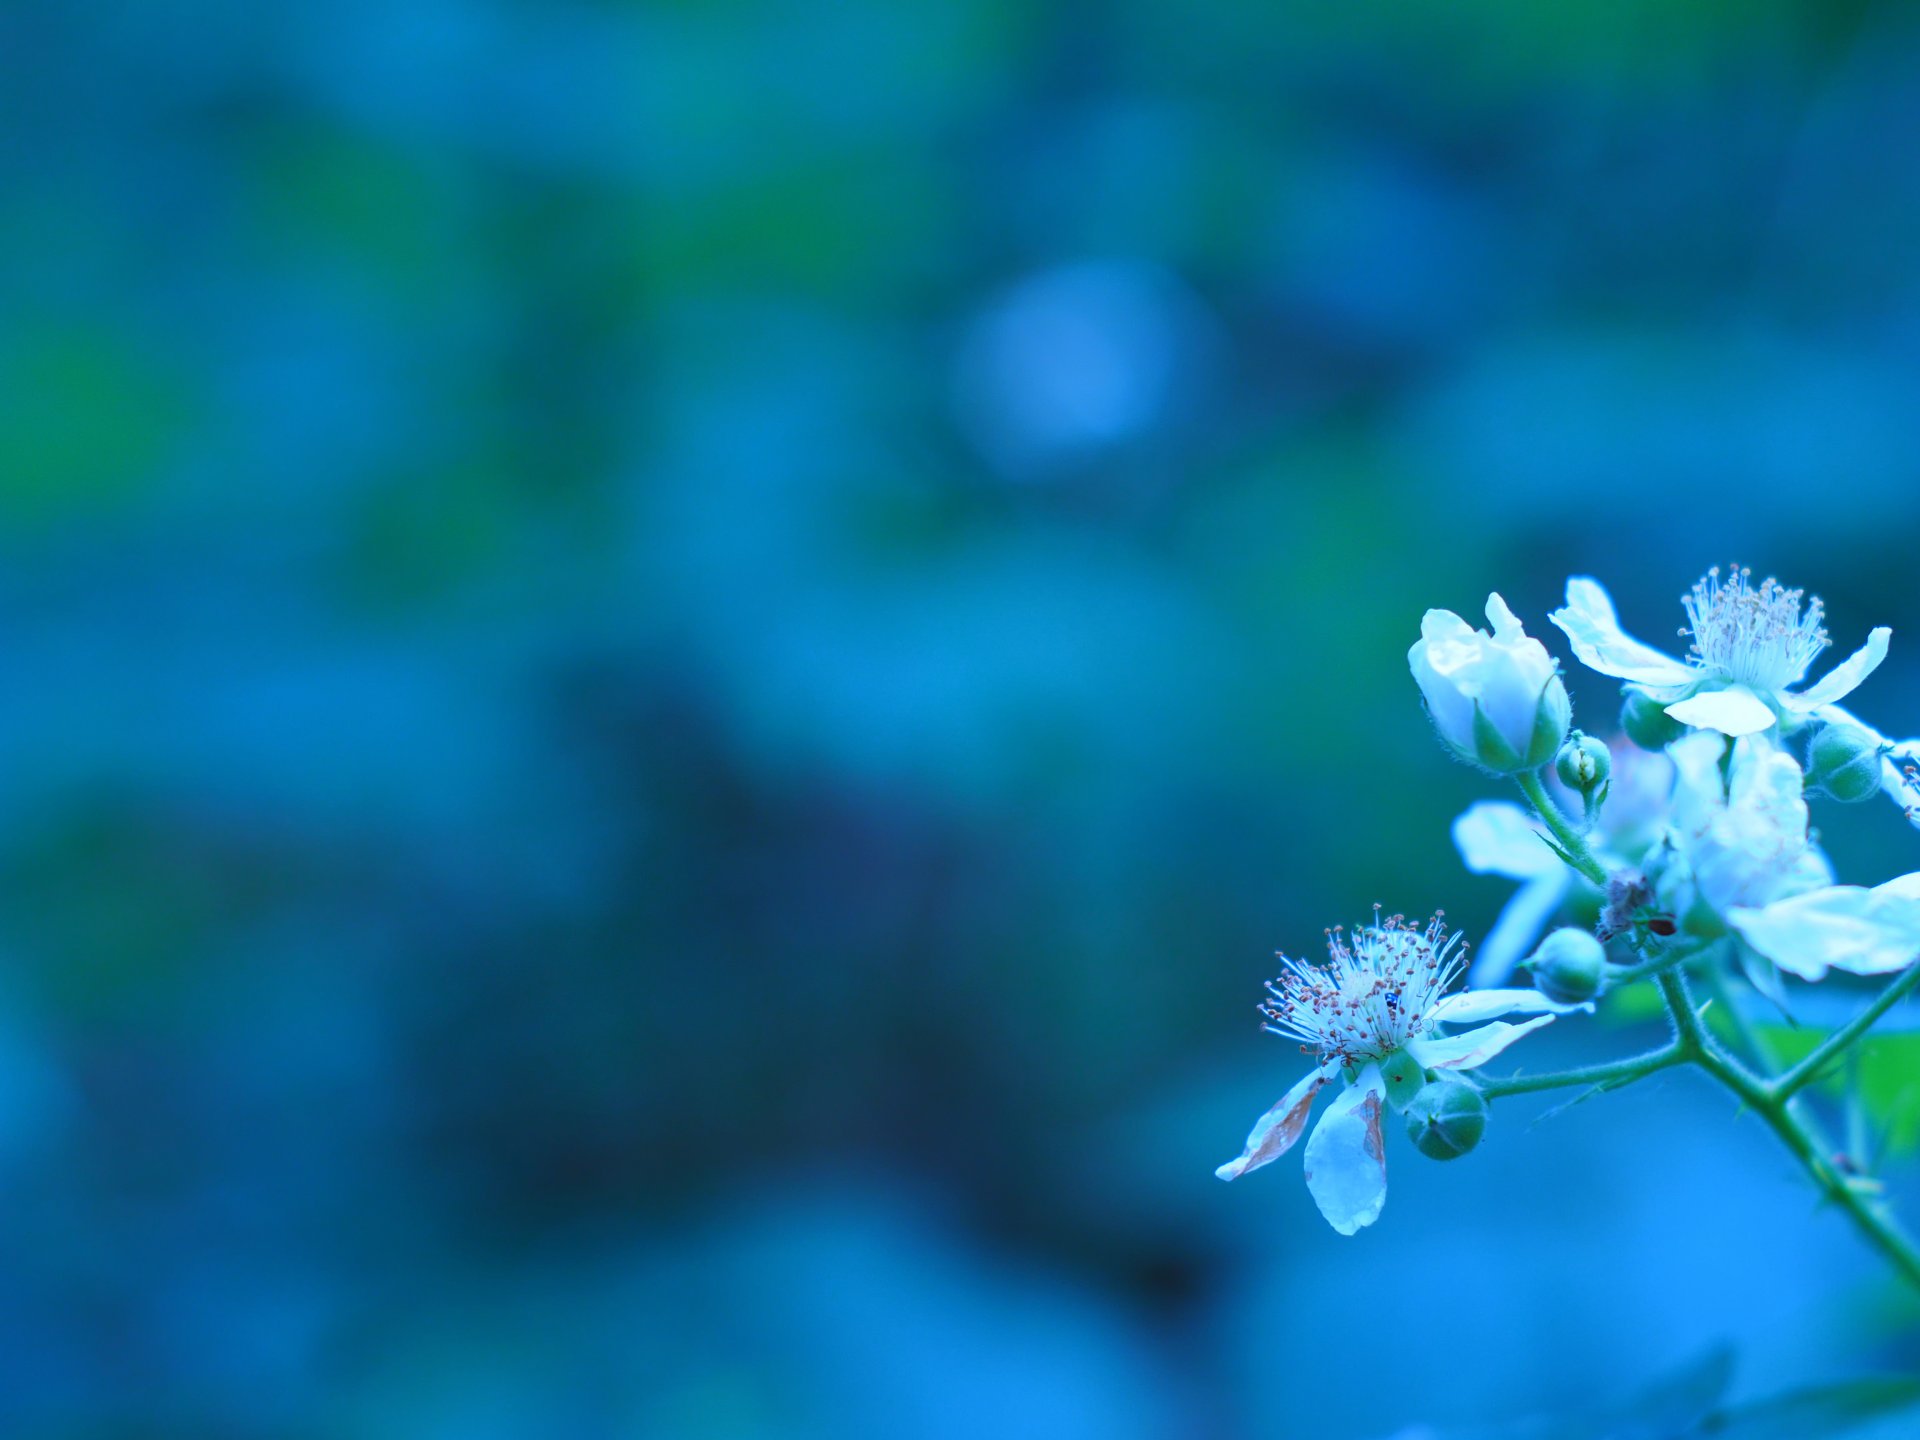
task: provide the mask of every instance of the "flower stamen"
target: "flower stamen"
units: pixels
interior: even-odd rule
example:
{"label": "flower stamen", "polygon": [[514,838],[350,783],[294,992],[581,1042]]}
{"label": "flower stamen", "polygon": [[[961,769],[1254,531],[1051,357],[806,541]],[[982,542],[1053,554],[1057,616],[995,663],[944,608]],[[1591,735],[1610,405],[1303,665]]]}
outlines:
{"label": "flower stamen", "polygon": [[1681,599],[1692,625],[1679,633],[1691,639],[1691,653],[1700,665],[1717,670],[1734,681],[1764,692],[1776,691],[1799,679],[1830,641],[1824,626],[1824,605],[1818,597],[1808,599],[1802,589],[1787,589],[1771,576],[1754,588],[1750,568],[1730,566],[1723,584],[1719,567],[1714,567]]}
{"label": "flower stamen", "polygon": [[1465,969],[1465,943],[1458,934],[1449,936],[1442,911],[1418,929],[1399,914],[1383,917],[1377,904],[1372,925],[1354,927],[1350,937],[1341,926],[1327,930],[1328,961],[1317,965],[1281,955],[1282,974],[1266,986],[1269,996],[1259,1007],[1265,1029],[1303,1041],[1302,1048],[1343,1065],[1383,1058],[1429,1031],[1431,1011]]}

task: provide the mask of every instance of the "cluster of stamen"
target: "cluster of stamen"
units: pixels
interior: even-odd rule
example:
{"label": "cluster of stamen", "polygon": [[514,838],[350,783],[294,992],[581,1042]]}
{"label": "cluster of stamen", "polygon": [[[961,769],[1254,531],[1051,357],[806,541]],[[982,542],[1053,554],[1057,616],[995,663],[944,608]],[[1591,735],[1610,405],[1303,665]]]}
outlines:
{"label": "cluster of stamen", "polygon": [[1776,690],[1800,678],[1830,640],[1823,626],[1824,608],[1818,596],[1807,600],[1804,590],[1787,588],[1771,577],[1754,587],[1750,569],[1731,565],[1723,584],[1719,567],[1713,567],[1682,601],[1692,624],[1679,633],[1690,638],[1692,654],[1700,664],[1721,671],[1733,680],[1763,690]]}
{"label": "cluster of stamen", "polygon": [[1434,1005],[1465,969],[1465,946],[1461,936],[1448,934],[1441,911],[1419,929],[1398,914],[1382,918],[1377,904],[1373,925],[1355,927],[1350,936],[1339,926],[1327,931],[1328,962],[1319,966],[1281,955],[1282,973],[1266,986],[1269,997],[1259,1006],[1264,1029],[1301,1040],[1302,1050],[1345,1065],[1386,1056],[1426,1031]]}

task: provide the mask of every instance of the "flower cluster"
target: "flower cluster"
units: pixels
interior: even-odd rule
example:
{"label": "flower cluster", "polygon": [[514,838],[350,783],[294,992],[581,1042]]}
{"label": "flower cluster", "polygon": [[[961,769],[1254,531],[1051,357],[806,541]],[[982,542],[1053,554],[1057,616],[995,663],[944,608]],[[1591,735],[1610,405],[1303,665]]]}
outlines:
{"label": "flower cluster", "polygon": [[[1622,683],[1621,734],[1607,742],[1571,729],[1571,704],[1556,661],[1497,594],[1488,596],[1484,631],[1446,610],[1428,610],[1407,660],[1439,739],[1453,756],[1517,782],[1529,806],[1479,801],[1456,820],[1452,836],[1468,869],[1522,881],[1472,966],[1439,915],[1419,926],[1395,914],[1329,933],[1324,963],[1285,958],[1260,1007],[1264,1029],[1296,1041],[1311,1067],[1255,1125],[1240,1155],[1216,1171],[1229,1181],[1276,1160],[1301,1139],[1321,1089],[1338,1087],[1305,1145],[1306,1184],[1324,1217],[1343,1235],[1377,1220],[1386,1194],[1383,1113],[1399,1110],[1418,1149],[1438,1159],[1467,1153],[1480,1139],[1490,1096],[1577,1080],[1489,1082],[1474,1072],[1517,1040],[1570,1010],[1586,1010],[1615,981],[1655,975],[1677,1026],[1675,1048],[1646,1062],[1663,1064],[1707,1046],[1684,998],[1688,968],[1738,976],[1778,1005],[1790,1002],[1782,976],[1816,982],[1835,968],[1866,976],[1908,971],[1897,990],[1920,980],[1920,871],[1871,886],[1839,884],[1811,823],[1810,800],[1862,801],[1883,793],[1920,818],[1920,740],[1892,741],[1839,706],[1885,659],[1891,631],[1877,627],[1860,649],[1813,684],[1797,689],[1829,642],[1822,601],[1737,566],[1711,570],[1682,599],[1689,653],[1674,657],[1628,636],[1598,581],[1575,576],[1551,619],[1584,665]],[[1560,910],[1584,903],[1599,922],[1538,939]],[[1531,966],[1537,989],[1507,986],[1520,967]],[[1618,966],[1607,958],[1609,942],[1634,951]],[[1622,1061],[1622,1079],[1643,1072]]]}

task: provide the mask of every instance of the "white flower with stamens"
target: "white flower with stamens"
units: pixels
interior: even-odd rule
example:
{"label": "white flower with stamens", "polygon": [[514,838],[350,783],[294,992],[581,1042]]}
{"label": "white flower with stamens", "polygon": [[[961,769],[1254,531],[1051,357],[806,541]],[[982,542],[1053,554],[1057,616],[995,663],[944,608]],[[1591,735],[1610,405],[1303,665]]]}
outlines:
{"label": "white flower with stamens", "polygon": [[[1347,1082],[1314,1129],[1305,1149],[1306,1182],[1325,1219],[1347,1236],[1378,1219],[1386,1191],[1382,1101],[1402,1106],[1429,1070],[1473,1070],[1561,1012],[1592,1007],[1555,1004],[1535,990],[1507,989],[1445,993],[1465,968],[1461,938],[1449,935],[1440,916],[1418,929],[1399,916],[1379,917],[1371,925],[1328,932],[1328,963],[1317,966],[1282,956],[1282,974],[1267,986],[1269,997],[1260,1007],[1266,1030],[1297,1039],[1316,1064],[1252,1129],[1241,1155],[1215,1172],[1229,1181],[1279,1158],[1299,1140],[1318,1090],[1338,1075]],[[1537,1013],[1519,1025],[1493,1019],[1512,1012]],[[1482,1023],[1475,1029],[1448,1036],[1440,1026]]]}
{"label": "white flower with stamens", "polygon": [[1769,579],[1754,587],[1750,571],[1733,566],[1724,579],[1716,566],[1682,600],[1691,624],[1683,633],[1692,637],[1689,657],[1680,660],[1632,638],[1621,629],[1608,593],[1591,577],[1569,579],[1566,605],[1548,618],[1567,635],[1578,658],[1593,670],[1635,685],[1666,705],[1666,712],[1681,723],[1738,737],[1771,729],[1783,716],[1791,719],[1825,710],[1856,689],[1886,656],[1891,630],[1884,626],[1871,631],[1867,644],[1805,691],[1790,691],[1829,643],[1821,601]]}

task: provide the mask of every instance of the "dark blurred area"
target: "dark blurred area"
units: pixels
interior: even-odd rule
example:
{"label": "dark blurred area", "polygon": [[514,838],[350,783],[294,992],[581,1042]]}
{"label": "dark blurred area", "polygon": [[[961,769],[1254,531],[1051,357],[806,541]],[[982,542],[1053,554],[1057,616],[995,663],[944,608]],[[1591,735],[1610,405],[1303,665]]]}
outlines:
{"label": "dark blurred area", "polygon": [[[1382,1437],[1611,1403],[1685,1356],[1733,1344],[1741,1394],[1917,1362],[1914,1310],[1752,1124],[1682,1077],[1568,1111],[1504,1101],[1481,1153],[1438,1167],[1390,1136],[1391,1203],[1376,1229],[1343,1241],[1320,1223],[1292,1159],[1230,1188],[1210,1174],[1300,1069],[1293,1046],[1255,1031],[1260,980],[1377,900],[1484,934],[1508,887],[1460,868],[1446,826],[1489,786],[1441,754],[1403,659],[1429,605],[1473,615],[1493,588],[1567,661],[1546,616],[1570,571],[1600,574],[1638,634],[1668,643],[1688,583],[1733,559],[1823,594],[1840,654],[1889,623],[1895,650],[1855,707],[1891,733],[1919,732],[1920,13],[1861,3],[1015,4],[1005,0],[27,5],[0,9],[0,717],[0,1430],[21,1437]],[[1872,881],[1920,866],[1920,844],[1891,813],[1817,817],[1845,874]],[[1528,1044],[1530,1065],[1601,1057],[1645,1037],[1580,1021]],[[1576,721],[1607,728],[1608,688],[1575,674]]]}

